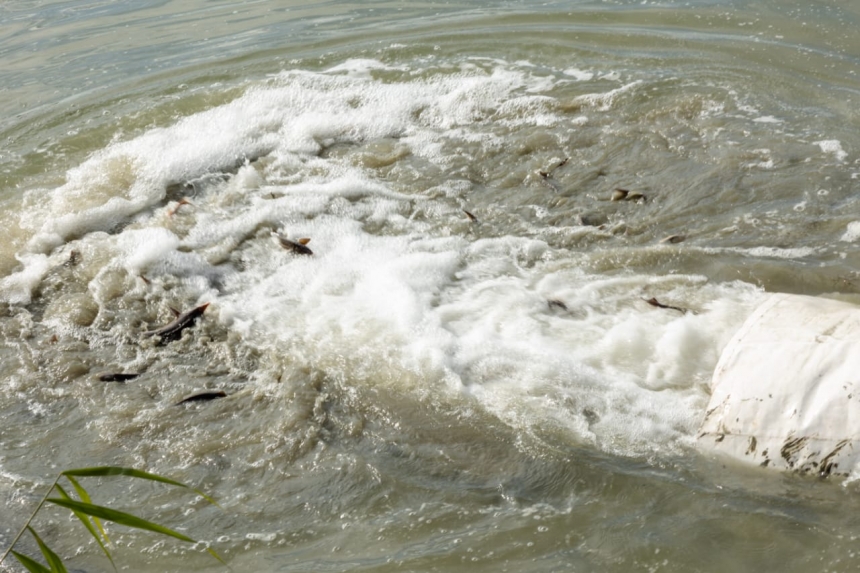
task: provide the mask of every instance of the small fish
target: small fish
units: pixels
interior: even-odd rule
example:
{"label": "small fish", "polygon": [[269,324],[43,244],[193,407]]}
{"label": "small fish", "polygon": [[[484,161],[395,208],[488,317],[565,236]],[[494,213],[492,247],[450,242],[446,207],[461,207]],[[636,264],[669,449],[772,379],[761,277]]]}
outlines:
{"label": "small fish", "polygon": [[612,193],[610,200],[613,201],[618,201],[625,200],[630,192],[625,189],[615,189]]}
{"label": "small fish", "polygon": [[81,253],[76,249],[72,249],[70,252],[69,257],[66,262],[63,263],[63,266],[68,267],[74,267],[80,262],[81,258]]}
{"label": "small fish", "polygon": [[565,311],[569,309],[568,308],[565,303],[559,300],[555,299],[551,299],[547,301],[549,309],[558,308]]}
{"label": "small fish", "polygon": [[540,176],[544,178],[548,178],[555,170],[565,165],[569,160],[569,158],[565,158],[546,170],[540,170],[537,172]]}
{"label": "small fish", "polygon": [[97,376],[97,380],[105,382],[123,382],[134,379],[140,375],[139,373],[102,373]]}
{"label": "small fish", "polygon": [[173,321],[166,325],[157,329],[144,332],[144,336],[159,336],[162,343],[178,340],[181,336],[182,331],[186,328],[191,327],[195,324],[197,318],[203,314],[210,303],[205,303],[181,314],[176,309],[171,309],[177,317]]}
{"label": "small fish", "polygon": [[652,299],[641,299],[651,305],[659,308],[675,310],[680,312],[685,315],[688,311],[688,310],[680,307],[672,306],[661,303],[654,297],[650,298]]}
{"label": "small fish", "polygon": [[210,390],[196,393],[188,396],[179,401],[174,405],[179,405],[192,402],[209,401],[227,396],[226,392],[219,390]]}
{"label": "small fish", "polygon": [[311,240],[308,238],[302,238],[295,241],[290,240],[277,233],[272,234],[278,239],[279,243],[283,248],[296,254],[305,255],[313,255],[313,251],[306,246]]}
{"label": "small fish", "polygon": [[188,198],[182,198],[175,207],[168,211],[168,216],[171,217],[176,214],[179,210],[181,206],[186,205],[193,205]]}
{"label": "small fish", "polygon": [[621,201],[626,201],[643,202],[647,201],[647,197],[643,194],[638,192],[632,192],[626,189],[616,188],[612,193],[609,200],[614,202]]}
{"label": "small fish", "polygon": [[470,212],[464,209],[463,208],[463,212],[467,215],[471,222],[478,223],[479,221],[475,215],[474,215]]}
{"label": "small fish", "polygon": [[540,182],[552,189],[556,192],[559,192],[561,189],[557,182],[550,178],[549,173],[541,171],[537,171],[538,175],[540,175]]}

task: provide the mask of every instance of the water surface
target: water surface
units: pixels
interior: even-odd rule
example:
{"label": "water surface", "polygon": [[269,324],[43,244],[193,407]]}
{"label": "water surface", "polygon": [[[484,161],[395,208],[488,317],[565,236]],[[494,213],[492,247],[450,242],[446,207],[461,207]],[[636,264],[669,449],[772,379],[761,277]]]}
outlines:
{"label": "water surface", "polygon": [[[2,374],[0,464],[5,544],[59,469],[84,465],[127,465],[160,472],[207,490],[224,509],[157,486],[101,482],[98,498],[180,527],[216,549],[238,571],[562,571],[852,571],[857,567],[856,468],[847,479],[823,480],[741,466],[699,450],[695,437],[708,402],[712,371],[726,342],[769,291],[858,300],[860,149],[859,10],[851,2],[713,2],[378,2],[374,3],[168,2],[19,2],[0,11],[0,178],[6,239],[0,246],[0,349]],[[219,568],[204,551],[114,526],[117,563],[137,572]],[[59,514],[42,518],[38,526],[79,571],[107,569],[102,553]],[[166,345],[143,333],[171,321],[173,312],[211,303],[196,326]],[[224,390],[221,400],[174,405],[201,390]],[[309,240],[310,257],[283,248],[277,237]],[[140,373],[126,384],[101,382],[104,372]],[[628,200],[611,201],[615,189],[628,190]],[[649,298],[683,310],[648,305]]]}

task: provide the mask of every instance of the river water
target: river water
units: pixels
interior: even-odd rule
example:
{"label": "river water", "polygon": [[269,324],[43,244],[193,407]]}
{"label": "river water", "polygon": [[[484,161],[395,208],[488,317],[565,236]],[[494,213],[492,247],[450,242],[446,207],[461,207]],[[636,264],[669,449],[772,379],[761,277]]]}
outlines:
{"label": "river water", "polygon": [[[712,372],[723,346],[767,293],[780,291],[860,301],[860,6],[853,0],[552,1],[356,2],[18,0],[0,7],[0,224],[5,231],[0,248],[0,546],[5,547],[58,471],[72,467],[119,464],[158,472],[208,491],[222,508],[157,485],[108,480],[93,483],[95,501],[140,513],[202,540],[195,547],[117,526],[109,529],[118,566],[131,571],[224,570],[202,548],[210,544],[237,571],[856,571],[860,561],[857,468],[845,479],[823,480],[741,465],[699,450],[695,439],[708,402]],[[35,526],[78,571],[109,571],[105,557],[68,516],[47,509]],[[143,333],[170,322],[173,313],[210,303],[196,325],[166,345]],[[312,256],[283,247],[278,238],[307,239]],[[200,391],[224,391],[222,399],[175,405]],[[139,373],[127,382],[103,382],[100,373]],[[648,305],[649,298],[689,312]]]}

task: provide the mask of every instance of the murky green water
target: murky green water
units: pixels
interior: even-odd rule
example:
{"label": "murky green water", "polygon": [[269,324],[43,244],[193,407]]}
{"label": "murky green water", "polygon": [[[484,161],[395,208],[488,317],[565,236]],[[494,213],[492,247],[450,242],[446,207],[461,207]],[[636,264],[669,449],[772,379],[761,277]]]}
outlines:
{"label": "murky green water", "polygon": [[[19,2],[0,8],[0,218],[6,236],[0,247],[0,512],[4,547],[60,468],[109,464],[159,471],[212,493],[223,509],[154,485],[101,482],[98,500],[154,517],[211,545],[238,571],[853,571],[857,568],[856,468],[848,480],[820,480],[740,465],[699,450],[695,438],[708,402],[711,373],[725,343],[769,291],[859,300],[860,178],[860,8],[847,1],[460,3],[76,2]],[[112,526],[117,564],[135,571],[217,570],[220,566],[201,549]],[[64,514],[48,512],[36,524],[76,570],[108,570],[104,556]],[[162,344],[143,333],[171,321],[172,313],[209,302],[203,317],[177,341]],[[177,401],[202,390],[227,393],[222,399],[176,406]],[[312,256],[285,249],[274,235],[308,241]],[[98,380],[111,371],[140,374],[123,384]],[[650,306],[650,297],[691,312]]]}

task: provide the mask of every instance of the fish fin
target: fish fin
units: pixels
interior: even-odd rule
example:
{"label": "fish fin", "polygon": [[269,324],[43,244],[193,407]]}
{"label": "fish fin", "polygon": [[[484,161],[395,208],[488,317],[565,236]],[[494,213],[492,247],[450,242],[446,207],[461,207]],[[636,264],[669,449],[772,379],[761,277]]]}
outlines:
{"label": "fish fin", "polygon": [[308,238],[301,238],[297,240],[298,243],[302,245],[307,245],[310,241],[312,239]]}
{"label": "fish fin", "polygon": [[179,317],[182,313],[178,310],[172,307],[169,307],[174,316]]}

